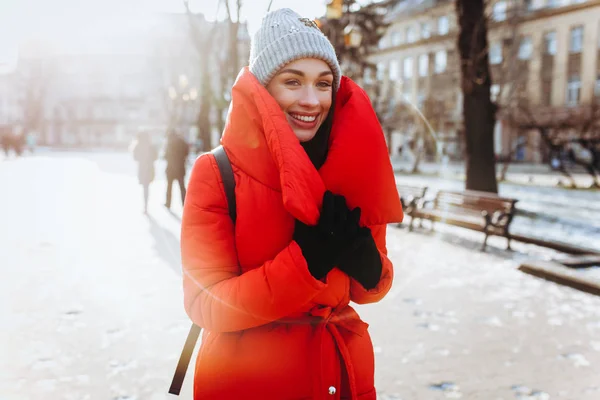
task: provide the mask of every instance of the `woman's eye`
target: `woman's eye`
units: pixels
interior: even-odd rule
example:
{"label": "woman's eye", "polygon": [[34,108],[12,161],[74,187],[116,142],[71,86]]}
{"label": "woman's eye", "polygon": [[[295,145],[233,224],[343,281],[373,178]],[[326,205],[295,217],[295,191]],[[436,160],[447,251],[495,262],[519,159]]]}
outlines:
{"label": "woman's eye", "polygon": [[295,80],[289,80],[284,83],[287,85],[296,86],[300,84],[299,81]]}
{"label": "woman's eye", "polygon": [[326,81],[321,81],[323,82],[319,82],[318,85],[320,87],[327,88],[332,86],[332,84],[331,83]]}

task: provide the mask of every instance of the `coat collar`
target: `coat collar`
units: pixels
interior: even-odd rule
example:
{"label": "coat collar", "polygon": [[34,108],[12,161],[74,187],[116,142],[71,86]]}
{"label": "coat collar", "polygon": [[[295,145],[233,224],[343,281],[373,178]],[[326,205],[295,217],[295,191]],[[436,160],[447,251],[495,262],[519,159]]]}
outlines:
{"label": "coat collar", "polygon": [[251,177],[274,190],[281,191],[285,208],[296,218],[310,224],[317,223],[323,194],[326,188],[335,193],[344,194],[350,207],[361,206],[362,213],[361,223],[371,225],[402,221],[402,212],[393,173],[382,130],[366,93],[347,77],[343,77],[337,95],[333,126],[327,160],[319,171],[315,169],[296,137],[279,105],[246,67],[240,73],[232,90],[232,100],[222,142],[233,164]]}

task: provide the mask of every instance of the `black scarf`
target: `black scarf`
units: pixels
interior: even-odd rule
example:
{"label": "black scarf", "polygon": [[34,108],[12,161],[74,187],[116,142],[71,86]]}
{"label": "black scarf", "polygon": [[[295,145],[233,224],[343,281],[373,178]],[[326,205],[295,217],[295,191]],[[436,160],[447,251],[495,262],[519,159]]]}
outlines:
{"label": "black scarf", "polygon": [[318,130],[315,136],[310,140],[306,142],[302,142],[301,144],[313,164],[317,170],[325,163],[327,157],[329,145],[329,139],[333,122],[333,116],[335,105],[333,100],[332,102],[330,110],[325,120]]}

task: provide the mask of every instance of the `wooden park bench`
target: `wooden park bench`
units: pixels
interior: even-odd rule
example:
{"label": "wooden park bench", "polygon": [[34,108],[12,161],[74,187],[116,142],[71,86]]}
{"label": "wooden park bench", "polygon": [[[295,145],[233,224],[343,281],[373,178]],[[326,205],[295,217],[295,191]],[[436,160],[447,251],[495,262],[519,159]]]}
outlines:
{"label": "wooden park bench", "polygon": [[487,192],[471,191],[443,191],[438,191],[434,199],[424,201],[420,206],[411,210],[411,219],[409,230],[413,230],[413,222],[418,219],[431,221],[431,229],[433,230],[435,222],[440,222],[473,230],[483,232],[485,237],[482,247],[483,252],[486,248],[488,236],[501,236],[507,238],[507,249],[510,249],[511,236],[509,232],[509,227],[515,213],[516,199],[501,197]]}
{"label": "wooden park bench", "polygon": [[402,206],[404,213],[410,215],[411,210],[418,207],[425,196],[426,192],[428,188],[426,187],[403,185],[397,185],[397,189],[400,196]]}

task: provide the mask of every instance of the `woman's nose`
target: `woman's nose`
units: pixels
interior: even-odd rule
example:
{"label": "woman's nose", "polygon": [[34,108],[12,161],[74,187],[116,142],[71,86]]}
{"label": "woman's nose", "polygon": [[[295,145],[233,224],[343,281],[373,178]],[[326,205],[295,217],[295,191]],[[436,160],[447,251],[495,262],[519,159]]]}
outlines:
{"label": "woman's nose", "polygon": [[306,87],[302,92],[302,94],[299,103],[300,105],[310,107],[314,107],[319,105],[319,100],[314,88],[312,87]]}

